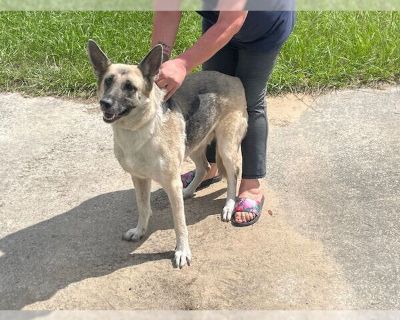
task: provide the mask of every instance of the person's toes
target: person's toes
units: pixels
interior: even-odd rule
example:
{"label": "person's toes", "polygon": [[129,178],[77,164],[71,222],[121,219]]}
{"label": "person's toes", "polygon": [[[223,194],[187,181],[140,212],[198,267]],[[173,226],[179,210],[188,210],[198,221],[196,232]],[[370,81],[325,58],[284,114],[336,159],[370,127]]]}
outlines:
{"label": "person's toes", "polygon": [[242,214],[241,212],[236,212],[235,217],[235,221],[238,223],[242,223],[242,218],[241,220]]}
{"label": "person's toes", "polygon": [[252,213],[244,212],[236,212],[234,218],[237,223],[243,223],[252,221],[254,219],[254,215]]}

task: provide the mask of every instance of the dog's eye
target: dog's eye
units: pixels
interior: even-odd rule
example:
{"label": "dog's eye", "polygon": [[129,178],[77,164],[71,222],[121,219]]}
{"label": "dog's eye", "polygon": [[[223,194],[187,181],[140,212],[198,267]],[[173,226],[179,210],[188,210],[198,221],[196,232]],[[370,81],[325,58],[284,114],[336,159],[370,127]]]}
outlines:
{"label": "dog's eye", "polygon": [[136,91],[136,87],[129,81],[127,81],[124,85],[124,90],[129,91]]}
{"label": "dog's eye", "polygon": [[110,87],[112,84],[113,80],[113,76],[109,76],[111,77],[107,77],[104,82],[104,83],[106,87]]}

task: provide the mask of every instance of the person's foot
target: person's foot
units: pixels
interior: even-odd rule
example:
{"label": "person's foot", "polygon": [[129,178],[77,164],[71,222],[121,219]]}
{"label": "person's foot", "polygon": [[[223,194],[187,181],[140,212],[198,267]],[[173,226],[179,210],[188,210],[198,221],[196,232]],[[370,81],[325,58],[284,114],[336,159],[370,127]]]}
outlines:
{"label": "person's foot", "polygon": [[218,176],[218,169],[216,164],[214,163],[212,163],[207,171],[207,173],[203,179],[203,181],[210,179],[211,179]]}
{"label": "person's foot", "polygon": [[[240,185],[238,199],[249,199],[254,200],[262,204],[263,196],[260,187],[260,183],[258,179],[242,179]],[[240,224],[247,223],[251,221],[256,217],[254,213],[248,212],[244,212],[236,211],[233,218],[236,223]]]}
{"label": "person's foot", "polygon": [[[211,163],[205,175],[202,180],[202,182],[198,188],[198,190],[205,188],[214,183],[219,182],[222,178],[219,174],[217,166],[215,163]],[[191,182],[194,178],[195,174],[195,170],[193,170],[181,175],[181,179],[183,184],[183,187],[186,188]]]}

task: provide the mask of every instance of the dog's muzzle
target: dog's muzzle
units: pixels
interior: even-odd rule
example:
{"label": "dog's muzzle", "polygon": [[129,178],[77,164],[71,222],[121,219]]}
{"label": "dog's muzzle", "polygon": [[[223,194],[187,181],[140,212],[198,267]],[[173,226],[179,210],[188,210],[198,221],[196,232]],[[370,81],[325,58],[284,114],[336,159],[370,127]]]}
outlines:
{"label": "dog's muzzle", "polygon": [[118,113],[115,112],[112,107],[113,103],[114,102],[110,99],[108,98],[104,98],[100,100],[100,103],[101,109],[103,113],[103,120],[107,123],[112,123],[116,121],[122,117],[128,115],[132,108],[127,107],[122,111]]}

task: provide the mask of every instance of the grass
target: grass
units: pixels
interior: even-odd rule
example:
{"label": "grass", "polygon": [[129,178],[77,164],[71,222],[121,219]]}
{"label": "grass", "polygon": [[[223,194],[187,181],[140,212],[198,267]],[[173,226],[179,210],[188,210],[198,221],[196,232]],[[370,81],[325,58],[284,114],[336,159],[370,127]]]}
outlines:
{"label": "grass", "polygon": [[[92,38],[98,41],[113,61],[127,63],[138,63],[149,49],[151,30],[151,12],[1,12],[0,17],[0,91],[18,91],[33,95],[50,95],[80,97],[88,97],[94,94],[95,80],[85,52],[87,39]],[[282,52],[269,84],[269,92],[276,93],[295,91],[312,91],[353,86],[364,86],[373,85],[379,82],[400,82],[400,12],[333,12],[299,12],[295,30]],[[191,45],[200,35],[200,18],[193,11],[184,14],[174,54],[181,52]]]}

